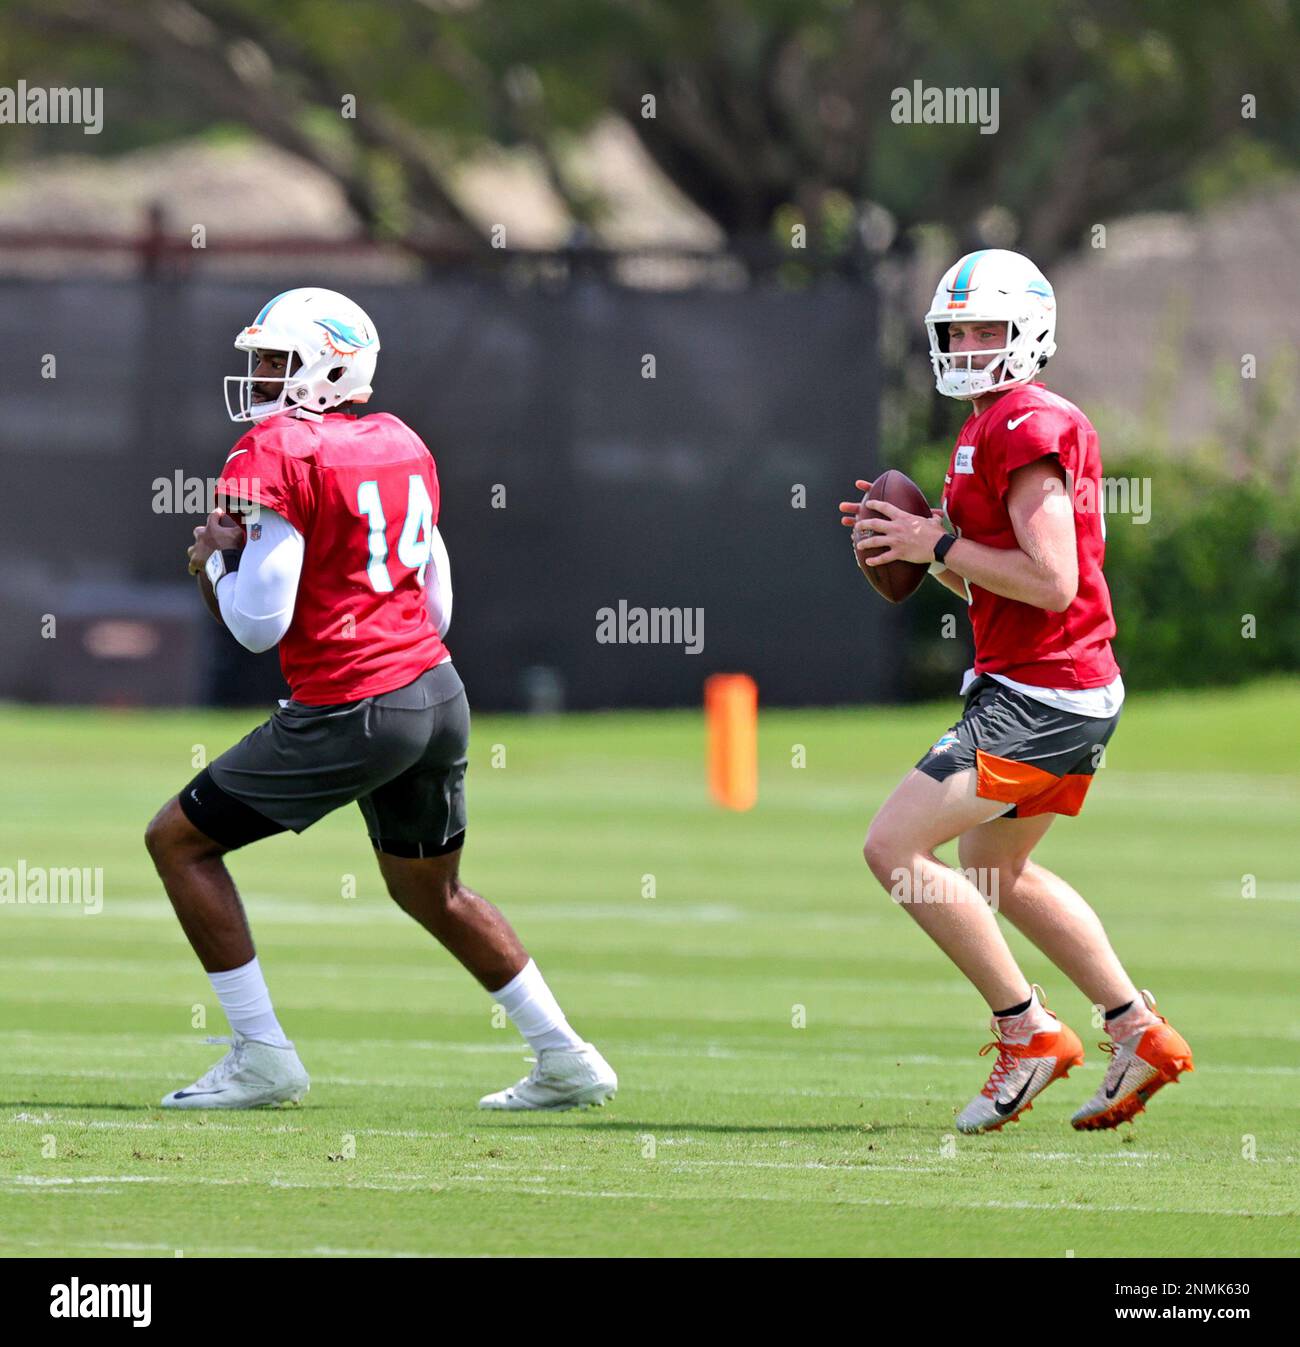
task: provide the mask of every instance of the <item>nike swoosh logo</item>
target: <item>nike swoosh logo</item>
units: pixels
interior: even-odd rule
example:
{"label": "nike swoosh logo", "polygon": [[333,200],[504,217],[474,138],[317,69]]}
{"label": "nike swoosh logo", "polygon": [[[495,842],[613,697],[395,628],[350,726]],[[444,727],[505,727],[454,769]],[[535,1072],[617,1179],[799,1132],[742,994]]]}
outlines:
{"label": "nike swoosh logo", "polygon": [[1126,1076],[1132,1064],[1131,1062],[1125,1066],[1124,1070],[1112,1088],[1105,1091],[1105,1097],[1109,1099],[1113,1099]]}
{"label": "nike swoosh logo", "polygon": [[994,1102],[995,1111],[1001,1116],[1005,1117],[1015,1111],[1028,1090],[1036,1079],[1039,1070],[1035,1069],[1030,1075],[1021,1089],[1016,1096],[1006,1103],[996,1100]]}
{"label": "nike swoosh logo", "polygon": [[172,1097],[178,1099],[193,1097],[197,1097],[203,1095],[217,1095],[225,1092],[217,1090],[215,1091],[192,1091],[176,1092]]}
{"label": "nike swoosh logo", "polygon": [[1035,413],[1037,409],[1034,409],[1018,418],[1013,420],[1008,420],[1008,429],[1013,430]]}
{"label": "nike swoosh logo", "polygon": [[228,463],[232,458],[241,454],[249,452],[247,449],[240,449],[232,452],[228,457],[226,461]]}

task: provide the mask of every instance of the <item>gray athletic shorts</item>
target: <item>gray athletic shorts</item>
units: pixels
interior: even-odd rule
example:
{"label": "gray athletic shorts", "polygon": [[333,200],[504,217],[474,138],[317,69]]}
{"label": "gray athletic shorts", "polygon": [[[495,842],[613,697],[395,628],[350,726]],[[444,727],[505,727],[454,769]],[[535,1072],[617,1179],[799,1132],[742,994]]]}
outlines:
{"label": "gray athletic shorts", "polygon": [[975,768],[977,797],[1013,805],[1002,818],[1023,818],[1046,813],[1077,816],[1120,716],[1097,718],[1064,712],[981,674],[969,685],[962,718],[940,737],[916,765],[921,772],[940,782],[960,771]]}
{"label": "gray athletic shorts", "polygon": [[355,801],[361,808],[373,846],[390,855],[424,857],[444,854],[461,846],[466,825],[464,786],[470,718],[463,683],[449,660],[429,670],[401,689],[356,701],[326,706],[310,706],[290,700],[269,719],[213,761],[179,794],[181,809],[197,828],[229,850],[286,829],[299,833],[335,809]]}

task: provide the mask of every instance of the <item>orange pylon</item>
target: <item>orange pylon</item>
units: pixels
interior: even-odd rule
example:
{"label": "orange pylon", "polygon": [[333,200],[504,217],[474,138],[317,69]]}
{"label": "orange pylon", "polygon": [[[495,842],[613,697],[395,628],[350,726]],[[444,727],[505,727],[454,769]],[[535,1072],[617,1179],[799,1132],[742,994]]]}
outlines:
{"label": "orange pylon", "polygon": [[744,674],[714,674],[705,680],[705,708],[708,731],[709,786],[714,799],[723,806],[735,810],[748,810],[756,804],[758,783],[757,738],[757,686],[753,678]]}

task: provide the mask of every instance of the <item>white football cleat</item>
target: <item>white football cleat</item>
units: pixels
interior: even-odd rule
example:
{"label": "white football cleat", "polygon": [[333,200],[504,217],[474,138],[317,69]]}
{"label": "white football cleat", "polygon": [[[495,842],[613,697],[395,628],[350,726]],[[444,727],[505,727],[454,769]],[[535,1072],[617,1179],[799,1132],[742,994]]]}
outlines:
{"label": "white football cleat", "polygon": [[1076,1034],[1042,1004],[1041,990],[1035,985],[1033,993],[1037,1011],[1044,1012],[1050,1024],[1034,1033],[1027,1043],[1010,1042],[1003,1035],[1001,1026],[1009,1022],[990,1021],[996,1039],[981,1049],[981,1056],[994,1049],[999,1052],[994,1067],[983,1089],[956,1117],[955,1126],[963,1134],[997,1131],[1032,1108],[1032,1101],[1051,1083],[1068,1075],[1069,1070],[1083,1062],[1082,1044]]}
{"label": "white football cleat", "polygon": [[208,1037],[207,1043],[230,1045],[230,1051],[206,1073],[191,1085],[166,1095],[161,1102],[163,1107],[182,1109],[248,1109],[287,1102],[298,1103],[310,1087],[309,1077],[292,1044],[280,1047],[253,1040],[233,1030],[232,1037]]}
{"label": "white football cleat", "polygon": [[479,1102],[479,1108],[493,1110],[541,1110],[556,1111],[602,1105],[614,1097],[618,1084],[615,1072],[591,1043],[585,1043],[577,1048],[543,1048],[534,1060],[535,1065],[529,1075],[503,1090],[484,1096]]}
{"label": "white football cleat", "polygon": [[1072,1117],[1072,1126],[1078,1130],[1095,1130],[1113,1128],[1141,1113],[1152,1095],[1169,1083],[1176,1083],[1182,1073],[1195,1070],[1189,1044],[1155,1010],[1155,1000],[1149,991],[1143,990],[1140,995],[1148,1013],[1148,1020],[1122,1041],[1103,1042],[1098,1046],[1111,1055],[1111,1062],[1097,1093]]}

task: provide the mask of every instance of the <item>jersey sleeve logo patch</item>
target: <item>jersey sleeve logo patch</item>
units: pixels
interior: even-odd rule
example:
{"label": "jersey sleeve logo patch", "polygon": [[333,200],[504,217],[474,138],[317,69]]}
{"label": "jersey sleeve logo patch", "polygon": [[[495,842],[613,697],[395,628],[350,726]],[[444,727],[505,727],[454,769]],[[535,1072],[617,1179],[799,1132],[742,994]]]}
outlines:
{"label": "jersey sleeve logo patch", "polygon": [[973,474],[975,470],[973,462],[976,446],[966,445],[961,445],[957,447],[953,468],[954,474]]}

